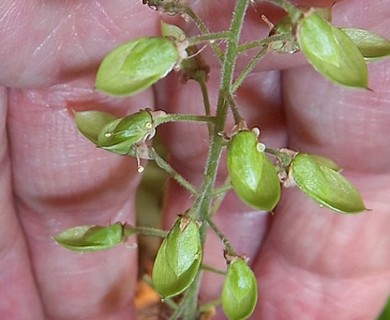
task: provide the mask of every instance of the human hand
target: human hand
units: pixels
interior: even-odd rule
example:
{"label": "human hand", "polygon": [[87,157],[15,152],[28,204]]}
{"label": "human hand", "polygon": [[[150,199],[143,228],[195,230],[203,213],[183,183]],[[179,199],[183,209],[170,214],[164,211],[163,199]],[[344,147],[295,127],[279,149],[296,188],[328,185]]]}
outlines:
{"label": "human hand", "polygon": [[[1,44],[2,85],[13,89],[2,89],[2,124],[7,119],[12,170],[13,195],[11,191],[11,172],[5,133],[2,144],[1,191],[3,207],[0,242],[2,274],[0,288],[3,297],[0,309],[8,319],[134,319],[132,304],[136,274],[136,251],[121,246],[106,252],[79,255],[66,251],[51,241],[50,236],[68,227],[85,224],[106,224],[111,221],[134,223],[134,190],[139,180],[133,160],[97,150],[76,131],[70,110],[75,108],[134,111],[154,104],[151,89],[128,100],[109,98],[93,91],[93,75],[101,58],[117,44],[131,38],[158,33],[158,15],[140,4],[118,1],[114,3],[90,2],[53,3],[9,1],[0,11],[8,14],[0,23]],[[289,147],[331,157],[345,169],[343,173],[355,183],[372,212],[356,216],[343,216],[320,208],[296,190],[286,190],[274,217],[242,206],[233,194],[229,194],[216,219],[239,253],[249,255],[259,279],[259,302],[255,319],[372,319],[378,313],[389,292],[389,265],[386,193],[388,165],[386,159],[386,94],[388,78],[385,72],[388,61],[370,65],[371,92],[345,90],[331,85],[306,66],[286,71],[259,71],[248,80],[237,94],[251,125],[261,127],[263,140],[272,147]],[[197,136],[188,124],[163,126],[160,131],[172,155],[172,165],[195,184],[200,182],[206,150],[206,131]],[[386,26],[381,18],[390,7],[378,0],[368,15],[359,1],[336,4],[334,12],[336,25],[359,26],[385,34]],[[199,112],[200,98],[192,83],[180,87],[171,79],[168,86],[160,85],[155,107],[172,112]],[[186,210],[192,204],[189,195],[173,184],[169,185],[166,201],[167,227],[177,214]],[[202,290],[202,299],[212,298],[219,292],[218,279],[210,277]],[[298,64],[288,57],[281,62],[265,60],[260,69],[276,69]],[[220,22],[213,14],[218,9],[199,1],[205,18],[216,24]],[[248,32],[264,27],[257,13],[252,10]],[[223,266],[223,258],[213,251],[204,260]],[[219,5],[221,22],[228,23],[231,9]],[[214,246],[222,253],[219,241],[210,234],[207,251],[211,252]],[[216,90],[218,85],[217,73],[211,72],[210,87]]]}

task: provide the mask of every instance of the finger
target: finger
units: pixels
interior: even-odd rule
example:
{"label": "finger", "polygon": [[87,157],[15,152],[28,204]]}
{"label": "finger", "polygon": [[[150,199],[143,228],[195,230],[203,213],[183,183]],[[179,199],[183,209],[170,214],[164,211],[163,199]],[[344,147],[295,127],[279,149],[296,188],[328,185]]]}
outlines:
{"label": "finger", "polygon": [[158,27],[158,15],[153,11],[142,5],[141,1],[129,1],[125,0],[111,1],[76,0],[72,1],[11,0],[3,0],[0,7],[0,37],[2,41],[2,49],[0,53],[0,64],[2,72],[0,76],[0,84],[12,87],[27,87],[48,86],[55,83],[69,81],[76,78],[82,74],[94,72],[102,58],[115,46],[134,37],[142,36],[155,35]]}
{"label": "finger", "polygon": [[[105,252],[80,254],[68,251],[55,243],[52,236],[67,228],[79,225],[107,225],[118,221],[134,224],[134,198],[135,188],[140,178],[134,158],[123,157],[100,150],[77,132],[71,110],[76,109],[100,109],[119,114],[123,114],[153,103],[150,91],[140,95],[133,99],[112,99],[92,91],[92,79],[82,79],[74,83],[64,84],[41,90],[11,90],[9,101],[10,107],[8,124],[10,136],[14,177],[14,185],[19,216],[24,228],[31,256],[34,272],[48,319],[82,319],[89,318],[104,319],[108,317],[115,319],[131,317],[131,312],[137,268],[137,254],[135,249],[123,246]],[[135,243],[135,239],[130,239],[130,244]]]}
{"label": "finger", "polygon": [[[390,179],[388,162],[384,160],[389,156],[389,143],[385,136],[390,120],[387,109],[389,79],[386,74],[389,62],[370,65],[370,82],[373,92],[343,89],[330,84],[309,67],[287,72],[284,76],[284,96],[287,108],[286,113],[291,135],[291,148],[330,157],[342,166],[343,172],[360,190],[368,208],[372,211],[353,216],[341,215],[319,207],[297,190],[287,190],[276,212],[273,224],[257,262],[256,270],[262,290],[257,317],[266,319],[299,317],[303,319],[328,319],[336,314],[338,319],[374,319],[380,311],[390,291],[390,255],[388,250],[390,238],[385,226],[389,224],[389,210],[385,200]],[[281,293],[295,298],[285,300],[281,309]]]}
{"label": "finger", "polygon": [[0,302],[0,313],[6,318],[13,319],[32,318],[43,318],[43,312],[33,275],[30,269],[28,251],[22,229],[18,221],[13,201],[11,174],[11,165],[8,150],[6,127],[7,101],[7,90],[1,87],[0,96],[0,128],[1,132],[0,153],[0,201],[2,208],[1,219],[0,223],[1,227],[0,246],[0,267],[2,271],[0,278],[0,285],[2,298]]}

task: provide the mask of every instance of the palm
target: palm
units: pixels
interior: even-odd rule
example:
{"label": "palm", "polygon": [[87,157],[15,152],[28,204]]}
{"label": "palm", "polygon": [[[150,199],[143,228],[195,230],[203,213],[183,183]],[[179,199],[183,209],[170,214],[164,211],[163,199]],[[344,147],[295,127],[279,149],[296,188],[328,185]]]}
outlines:
{"label": "palm", "polygon": [[[50,235],[70,226],[82,224],[105,224],[115,220],[133,222],[133,191],[138,179],[132,161],[95,149],[77,134],[70,113],[70,109],[140,109],[154,102],[150,91],[130,99],[120,100],[109,99],[93,91],[93,72],[102,56],[117,43],[136,36],[156,34],[158,16],[140,5],[129,5],[128,1],[109,3],[92,1],[57,5],[51,2],[36,4],[19,17],[15,34],[10,38],[12,20],[3,20],[0,30],[3,49],[0,53],[2,68],[1,82],[6,86],[22,88],[2,92],[3,119],[8,104],[9,148],[12,162],[15,204],[10,193],[10,171],[5,141],[1,144],[3,161],[1,185],[3,204],[1,243],[2,293],[12,304],[1,307],[10,318],[40,318],[44,312],[49,319],[71,318],[120,319],[129,317],[136,273],[135,250],[118,248],[108,252],[80,255],[66,252],[49,240]],[[375,93],[347,91],[330,86],[307,67],[285,72],[281,82],[279,72],[257,73],[242,88],[240,102],[253,125],[262,126],[264,141],[276,147],[288,145],[295,148],[332,157],[345,168],[345,174],[355,182],[373,213],[353,217],[339,216],[318,207],[295,190],[288,189],[259,250],[269,218],[239,205],[233,195],[229,195],[220,217],[222,226],[231,236],[239,251],[252,256],[259,275],[261,292],[259,314],[266,319],[303,318],[331,318],[329,312],[340,315],[338,319],[373,318],[387,293],[389,255],[387,250],[390,239],[385,229],[386,221],[387,152],[385,130],[388,120],[385,106],[387,81],[383,62],[372,66],[371,86]],[[162,132],[174,155],[173,164],[186,176],[196,182],[197,173],[201,173],[206,146],[201,143],[199,150],[184,141],[185,137],[194,138],[188,127],[172,126]],[[183,112],[199,111],[199,104],[190,83],[179,93],[170,86],[170,98],[157,106]],[[168,217],[181,212],[190,206],[188,195],[172,186],[167,196]],[[16,1],[14,13],[26,8],[24,1]],[[218,82],[212,74],[210,86],[216,89]],[[24,230],[18,224],[14,210],[14,204]],[[340,6],[340,12],[347,12],[347,6]],[[363,6],[352,2],[349,8]],[[219,245],[210,237],[210,245]],[[253,27],[259,20],[252,19]]]}

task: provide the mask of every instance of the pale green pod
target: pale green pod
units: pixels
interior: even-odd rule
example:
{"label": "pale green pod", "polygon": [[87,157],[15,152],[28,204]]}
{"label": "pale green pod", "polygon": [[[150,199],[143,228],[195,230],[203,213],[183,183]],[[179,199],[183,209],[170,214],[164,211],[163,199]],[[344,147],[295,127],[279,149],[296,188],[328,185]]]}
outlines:
{"label": "pale green pod", "polygon": [[222,291],[221,300],[223,310],[229,320],[241,320],[248,319],[253,312],[257,303],[258,296],[257,281],[253,272],[247,264],[242,258],[236,257],[229,264]]}
{"label": "pale green pod", "polygon": [[368,84],[368,73],[366,63],[361,53],[353,41],[341,30],[335,27],[328,21],[311,9],[298,23],[297,34],[297,38],[301,49],[304,53],[307,59],[317,71],[330,80],[338,84],[351,87],[367,88]]}
{"label": "pale green pod", "polygon": [[68,229],[55,236],[54,239],[62,246],[72,251],[85,252],[91,252],[109,249],[118,245],[124,241],[124,226],[120,223],[117,223],[107,226],[90,225],[84,226],[79,226]]}
{"label": "pale green pod", "polygon": [[180,42],[185,40],[186,39],[186,35],[184,31],[182,29],[175,25],[166,23],[167,22],[161,21],[161,33],[163,37],[168,38],[172,38]]}
{"label": "pale green pod", "polygon": [[367,210],[359,193],[339,172],[334,170],[334,168],[324,165],[324,163],[318,162],[316,158],[310,155],[303,153],[299,153],[293,159],[290,170],[293,179],[300,189],[310,197],[322,206],[329,208],[333,210],[345,213],[357,213]]}
{"label": "pale green pod", "polygon": [[348,35],[355,44],[360,51],[366,61],[371,61],[381,59],[390,56],[390,41],[387,39],[375,33],[366,30],[353,28],[342,28],[340,29]]}
{"label": "pale green pod", "polygon": [[199,226],[193,219],[187,216],[182,216],[178,218],[159,248],[154,264],[152,274],[153,284],[155,289],[163,298],[167,298],[175,296],[181,293],[189,287],[198,273],[202,259],[202,249],[199,232]]}
{"label": "pale green pod", "polygon": [[76,125],[79,131],[87,138],[95,144],[99,143],[98,142],[98,136],[102,129],[109,123],[118,118],[106,112],[94,111],[80,111],[80,112],[74,112]]}
{"label": "pale green pod", "polygon": [[276,169],[272,162],[263,151],[258,148],[259,143],[256,134],[251,131],[240,131],[232,137],[228,144],[227,157],[227,166],[231,183],[236,193],[242,201],[253,207],[261,210],[272,211],[280,199],[280,184]]}
{"label": "pale green pod", "polygon": [[116,48],[107,55],[102,62],[98,70],[95,84],[97,89],[109,94],[119,96],[129,96],[134,95],[149,87],[168,74],[179,60],[179,53],[174,43],[170,39],[159,37],[144,37],[126,43]]}
{"label": "pale green pod", "polygon": [[115,153],[124,155],[129,154],[133,145],[153,136],[155,132],[155,129],[153,125],[153,118],[150,111],[146,110],[142,110],[125,117],[116,119],[106,124],[99,133],[98,137],[97,146],[101,148]]}

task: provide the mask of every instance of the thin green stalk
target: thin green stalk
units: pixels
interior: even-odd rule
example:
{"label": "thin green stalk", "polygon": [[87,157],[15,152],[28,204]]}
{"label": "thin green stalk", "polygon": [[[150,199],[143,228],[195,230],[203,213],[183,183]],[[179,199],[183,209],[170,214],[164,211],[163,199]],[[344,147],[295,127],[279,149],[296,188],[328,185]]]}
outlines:
{"label": "thin green stalk", "polygon": [[[201,32],[201,33],[205,35],[210,34],[210,33],[207,27],[197,14],[189,7],[185,7],[183,11],[187,16],[191,18]],[[223,52],[221,48],[214,42],[210,42],[210,45],[214,52],[221,61],[223,58]]]}
{"label": "thin green stalk", "polygon": [[196,195],[198,193],[195,187],[176,171],[156,152],[153,148],[151,148],[149,154],[151,158],[151,160],[154,160],[158,166],[166,172],[188,191],[192,194]]}
{"label": "thin green stalk", "polygon": [[[250,0],[237,0],[229,30],[231,34],[227,41],[227,47],[222,66],[222,74],[217,105],[217,109],[216,116],[217,120],[214,128],[214,132],[210,147],[205,171],[205,175],[203,184],[195,202],[194,207],[198,209],[200,221],[205,222],[207,221],[209,214],[212,197],[212,193],[218,169],[223,144],[223,140],[219,133],[223,131],[225,125],[227,109],[229,104],[229,99],[233,76],[234,69],[237,56],[237,49],[240,35],[247,7]],[[194,312],[192,306],[197,305],[197,298],[199,287],[199,273],[198,278],[189,288],[191,295],[191,301],[186,302],[190,307],[188,313],[186,313],[186,319],[191,320],[196,320],[196,308]],[[205,240],[207,227],[207,223],[203,223],[200,229],[200,236],[203,244]]]}
{"label": "thin green stalk", "polygon": [[187,39],[189,47],[190,46],[200,44],[207,42],[213,43],[214,42],[217,40],[223,40],[229,37],[230,33],[227,31],[223,31],[221,32],[211,33],[207,33],[192,37],[191,37]]}
{"label": "thin green stalk", "polygon": [[226,249],[228,255],[233,256],[237,256],[237,255],[234,249],[226,237],[223,233],[216,225],[212,220],[213,219],[207,219],[208,224],[218,237],[220,238],[224,245]]}
{"label": "thin green stalk", "polygon": [[139,235],[146,236],[159,237],[164,238],[167,236],[168,232],[160,229],[149,227],[129,227],[129,231],[130,231]]}
{"label": "thin green stalk", "polygon": [[275,35],[269,36],[263,39],[253,41],[249,42],[243,44],[238,47],[238,51],[240,54],[243,53],[248,50],[256,48],[263,47],[267,46],[274,42],[284,41],[288,41],[291,37],[291,35],[287,34],[279,34]]}
{"label": "thin green stalk", "polygon": [[252,72],[254,68],[257,64],[265,55],[268,51],[267,47],[263,47],[263,48],[259,50],[257,54],[253,57],[247,65],[242,71],[235,81],[232,87],[231,91],[232,95],[241,85],[247,76]]}
{"label": "thin green stalk", "polygon": [[226,271],[218,269],[215,268],[211,266],[206,264],[202,264],[202,270],[214,273],[214,274],[218,274],[224,276],[226,275]]}
{"label": "thin green stalk", "polygon": [[166,114],[168,115],[161,116],[155,119],[153,123],[156,127],[161,124],[171,122],[196,122],[211,123],[211,124],[216,122],[216,118],[212,116],[208,115],[202,115],[182,114]]}

